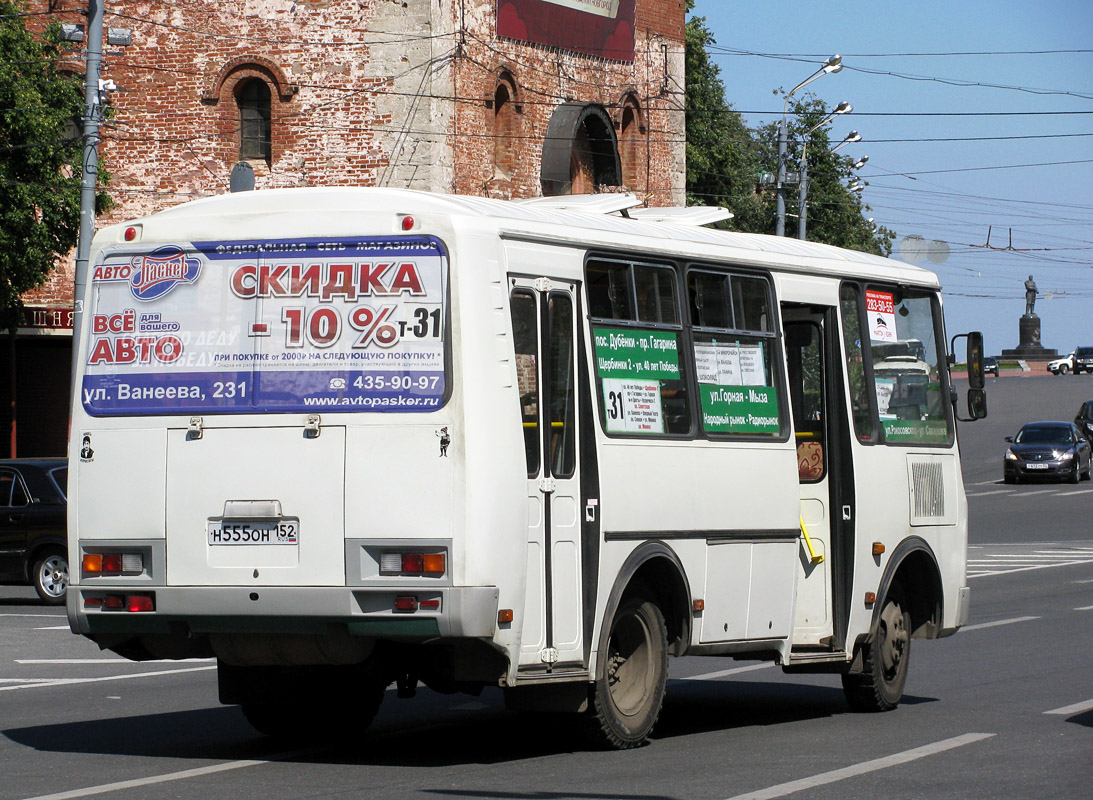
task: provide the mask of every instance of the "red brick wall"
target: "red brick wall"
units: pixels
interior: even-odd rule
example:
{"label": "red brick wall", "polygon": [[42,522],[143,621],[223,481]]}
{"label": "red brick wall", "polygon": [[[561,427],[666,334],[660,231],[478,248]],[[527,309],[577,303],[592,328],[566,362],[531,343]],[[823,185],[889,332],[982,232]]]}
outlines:
{"label": "red brick wall", "polygon": [[[240,79],[261,76],[271,86],[272,156],[270,163],[254,162],[257,187],[384,184],[499,197],[538,197],[542,139],[554,108],[566,101],[603,104],[620,131],[624,99],[637,98],[644,129],[625,147],[624,182],[656,206],[682,202],[683,115],[672,108],[681,107],[684,0],[637,0],[634,62],[611,62],[496,38],[495,0],[428,0],[335,2],[331,0],[255,0],[243,5],[197,0],[113,0],[105,25],[132,29],[132,46],[106,48],[103,74],[120,88],[110,96],[116,112],[105,128],[100,153],[113,178],[109,190],[118,206],[98,221],[101,225],[139,216],[199,197],[226,192],[231,169],[238,159],[238,114],[232,90]],[[25,298],[33,306],[71,301],[71,263],[62,266],[46,286]],[[55,12],[31,21],[85,22],[83,0],[31,0],[31,10]],[[511,109],[498,121],[492,108],[500,74],[512,78]],[[496,148],[493,133],[498,123],[512,145]]]}

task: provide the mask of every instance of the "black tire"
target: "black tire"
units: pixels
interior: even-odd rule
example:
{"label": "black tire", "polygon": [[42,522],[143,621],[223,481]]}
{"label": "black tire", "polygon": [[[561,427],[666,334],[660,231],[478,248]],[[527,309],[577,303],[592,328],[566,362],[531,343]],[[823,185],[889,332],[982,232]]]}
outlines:
{"label": "black tire", "polygon": [[1058,368],[1058,372],[1055,374],[1062,375],[1066,375],[1069,371],[1068,365],[1064,364]]}
{"label": "black tire", "polygon": [[299,744],[343,739],[346,733],[345,726],[350,725],[353,733],[361,733],[370,725],[378,711],[388,684],[372,681],[354,688],[354,694],[348,697],[330,698],[330,702],[297,703],[263,702],[243,703],[240,707],[247,720],[259,733],[277,739],[290,740]]}
{"label": "black tire", "polygon": [[893,586],[885,599],[872,640],[862,646],[863,669],[861,673],[842,675],[844,694],[853,711],[878,712],[893,710],[901,700],[908,673],[911,635],[911,621],[906,602],[898,586]]}
{"label": "black tire", "polygon": [[1080,463],[1075,464],[1075,468],[1073,474],[1068,478],[1068,482],[1072,484],[1077,484],[1082,480],[1081,473]]}
{"label": "black tire", "polygon": [[612,621],[606,649],[600,656],[596,680],[591,692],[592,735],[599,743],[614,749],[631,749],[646,743],[659,716],[665,694],[668,666],[666,626],[661,611],[653,601],[642,595],[632,595],[622,601]]}
{"label": "black tire", "polygon": [[43,550],[37,556],[31,570],[31,579],[36,592],[43,602],[49,605],[63,605],[66,599],[69,577],[69,566],[67,556],[61,548],[54,547]]}

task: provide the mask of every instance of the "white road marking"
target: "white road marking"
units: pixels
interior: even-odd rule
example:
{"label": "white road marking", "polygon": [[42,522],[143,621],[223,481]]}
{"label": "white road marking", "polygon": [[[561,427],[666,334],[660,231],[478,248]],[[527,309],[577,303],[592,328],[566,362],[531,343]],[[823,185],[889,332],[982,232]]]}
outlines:
{"label": "white road marking", "polygon": [[1088,700],[1064,707],[1044,712],[1045,714],[1056,715],[1067,715],[1084,712],[1093,709],[1093,700]]}
{"label": "white road marking", "polygon": [[1087,560],[1062,562],[1047,564],[1042,564],[1023,567],[1018,567],[1010,569],[993,570],[985,572],[969,573],[968,578],[1008,574],[1026,571],[1090,563],[1093,559]]}
{"label": "white road marking", "polygon": [[0,692],[34,688],[72,685],[93,683],[107,681],[125,680],[165,675],[169,675],[217,669],[214,665],[182,669],[162,670],[112,676],[86,678],[58,679],[34,683],[30,682],[7,686],[0,686]]}
{"label": "white road marking", "polygon": [[994,733],[969,733],[884,757],[802,779],[735,796],[727,800],[771,800],[801,791],[833,783],[876,771],[893,767],[993,737]]}
{"label": "white road marking", "polygon": [[0,683],[38,683],[51,682],[57,679],[49,678],[0,678]]}
{"label": "white road marking", "polygon": [[999,620],[990,622],[964,626],[961,630],[966,631],[995,627],[1022,622],[1042,619],[1038,616],[1026,616],[1022,617]]}
{"label": "white road marking", "polygon": [[[15,663],[26,665],[31,664],[37,665],[50,664],[129,664],[142,663],[119,657],[101,657],[99,658],[42,659],[16,659]],[[216,663],[214,658],[201,658],[199,659],[183,659],[171,661],[170,663]]]}
{"label": "white road marking", "polygon": [[770,668],[774,666],[772,663],[763,663],[718,671],[692,676],[683,676],[675,680],[714,680],[733,675],[758,670]]}
{"label": "white road marking", "polygon": [[41,618],[64,619],[66,615],[62,614],[40,614],[18,613],[0,613],[0,617],[26,617]]}
{"label": "white road marking", "polygon": [[994,489],[996,490],[989,491],[970,493],[972,492],[967,493],[967,497],[982,497],[995,495],[1007,493],[1012,490],[1006,489]]}
{"label": "white road marking", "polygon": [[70,626],[66,624],[66,625],[55,626],[37,627],[33,628],[33,630],[61,630],[70,631]]}
{"label": "white road marking", "polygon": [[244,760],[236,761],[185,770],[177,772],[151,776],[45,795],[40,795],[25,800],[66,800],[104,793],[142,787],[207,775],[297,758],[318,752],[321,748],[313,748],[306,750],[279,754],[268,759]]}
{"label": "white road marking", "polygon": [[1093,606],[1087,606],[1083,607],[1078,607],[1073,610],[1077,611],[1093,611]]}

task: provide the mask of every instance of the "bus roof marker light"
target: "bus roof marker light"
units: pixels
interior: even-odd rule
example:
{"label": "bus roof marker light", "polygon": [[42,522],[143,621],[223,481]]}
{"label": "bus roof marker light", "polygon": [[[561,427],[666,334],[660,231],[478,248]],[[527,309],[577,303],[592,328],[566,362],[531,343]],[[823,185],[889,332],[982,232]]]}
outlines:
{"label": "bus roof marker light", "polygon": [[411,215],[406,215],[401,217],[401,229],[404,231],[409,231],[413,229],[416,224],[415,220]]}
{"label": "bus roof marker light", "polygon": [[126,242],[131,242],[135,241],[139,238],[140,230],[140,226],[130,226],[125,229],[123,236]]}

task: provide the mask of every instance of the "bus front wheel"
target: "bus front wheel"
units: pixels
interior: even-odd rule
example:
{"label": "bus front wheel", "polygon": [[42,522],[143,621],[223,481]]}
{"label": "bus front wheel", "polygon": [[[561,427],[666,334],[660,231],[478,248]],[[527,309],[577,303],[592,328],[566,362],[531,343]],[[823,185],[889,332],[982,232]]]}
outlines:
{"label": "bus front wheel", "polygon": [[628,597],[621,604],[612,621],[606,652],[601,654],[592,696],[593,734],[604,744],[615,749],[635,748],[646,742],[659,716],[665,692],[668,666],[666,625],[661,611],[653,601],[641,594]]}
{"label": "bus front wheel", "polygon": [[871,641],[862,646],[863,669],[861,673],[847,674],[842,676],[844,692],[851,708],[856,711],[887,711],[895,708],[901,700],[908,672],[911,636],[911,622],[907,604],[898,586],[893,586],[886,597],[879,617],[877,629]]}

